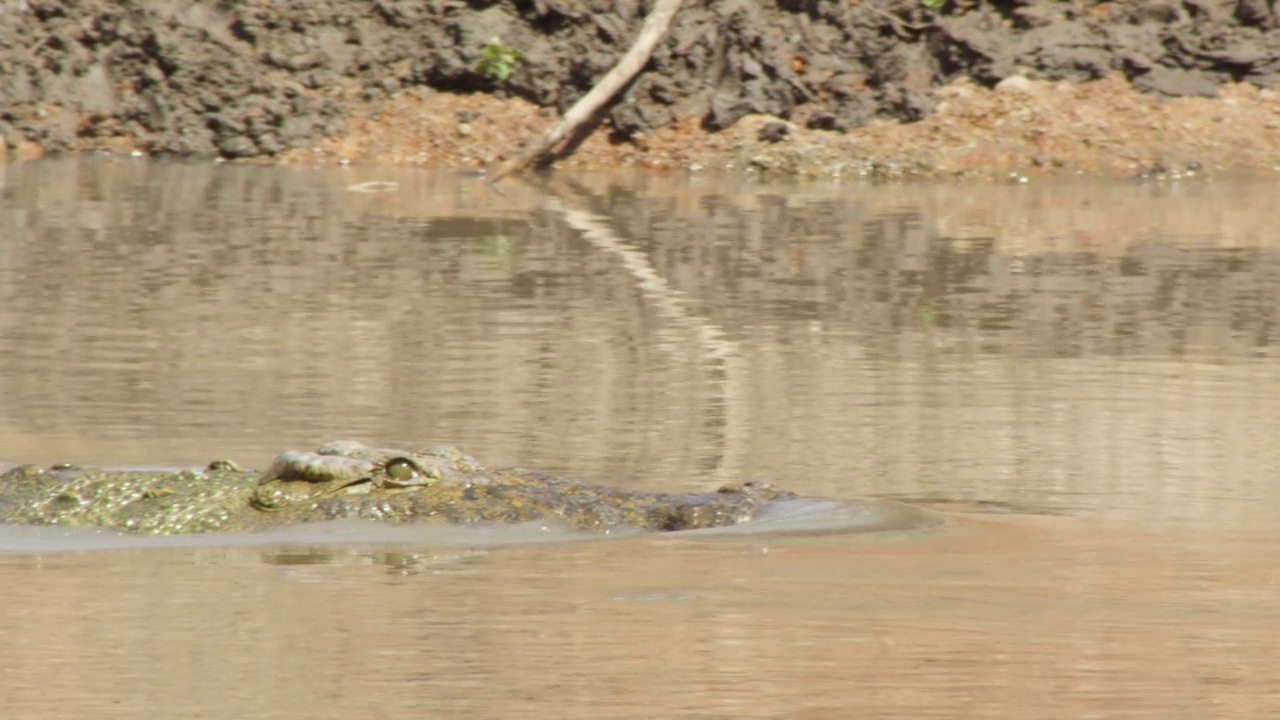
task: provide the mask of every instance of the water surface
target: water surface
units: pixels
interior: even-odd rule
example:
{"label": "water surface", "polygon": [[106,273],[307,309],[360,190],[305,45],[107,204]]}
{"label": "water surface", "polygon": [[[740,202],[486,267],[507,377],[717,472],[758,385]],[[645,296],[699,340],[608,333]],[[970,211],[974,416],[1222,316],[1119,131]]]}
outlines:
{"label": "water surface", "polygon": [[48,162],[4,168],[0,209],[0,461],[192,466],[220,456],[260,466],[278,452],[344,437],[402,447],[450,442],[481,458],[634,488],[692,491],[757,478],[818,498],[897,498],[945,513],[946,528],[873,534],[808,533],[541,540],[535,527],[401,538],[319,526],[264,544],[141,546],[104,534],[58,539],[2,529],[0,645],[7,648],[0,698],[7,717],[557,716],[562,717],[1266,717],[1280,715],[1278,493],[1280,248],[1272,182],[876,186],[605,176],[490,188],[473,179],[382,169],[312,171],[104,160]]}

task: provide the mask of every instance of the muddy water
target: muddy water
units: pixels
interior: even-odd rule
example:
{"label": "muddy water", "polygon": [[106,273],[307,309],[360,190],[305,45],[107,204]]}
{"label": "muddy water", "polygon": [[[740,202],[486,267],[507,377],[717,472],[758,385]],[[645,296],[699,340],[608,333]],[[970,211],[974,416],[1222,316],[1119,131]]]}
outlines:
{"label": "muddy water", "polygon": [[282,544],[136,547],[105,536],[77,536],[70,545],[8,527],[0,560],[0,704],[6,717],[581,717],[1272,717],[1280,715],[1280,520],[1280,356],[1280,251],[1274,185],[1258,182],[870,187],[608,177],[492,189],[463,178],[384,170],[302,171],[198,165],[66,161],[6,168],[0,195],[0,461],[191,465],[219,456],[261,465],[276,452],[341,437],[408,445],[451,442],[492,463],[513,463],[633,487],[698,490],[727,479],[762,478],[817,497],[904,499],[944,514],[942,529],[856,535],[799,533],[536,542],[532,536],[430,536],[392,543],[318,526]]}

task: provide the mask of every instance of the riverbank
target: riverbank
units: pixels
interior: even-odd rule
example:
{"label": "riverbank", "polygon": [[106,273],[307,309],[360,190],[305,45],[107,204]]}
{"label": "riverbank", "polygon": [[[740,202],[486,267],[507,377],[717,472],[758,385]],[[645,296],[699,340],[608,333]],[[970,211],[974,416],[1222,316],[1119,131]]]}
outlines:
{"label": "riverbank", "polygon": [[[869,2],[687,3],[648,66],[561,164],[574,167],[741,170],[820,176],[1014,176],[1075,173],[1174,176],[1229,170],[1280,172],[1280,34],[1275,13],[1263,3],[1123,1],[1087,5],[1049,0],[1006,6],[949,2],[936,11],[911,0]],[[489,166],[516,154],[592,86],[630,44],[647,8],[636,2],[607,3],[607,13],[590,2],[366,3],[353,0],[173,5],[90,0],[75,7],[28,2],[10,11],[0,42],[0,130],[6,157],[19,160],[53,152],[111,151],[305,164],[372,163],[470,168]],[[506,78],[485,62],[485,47],[509,51]]]}

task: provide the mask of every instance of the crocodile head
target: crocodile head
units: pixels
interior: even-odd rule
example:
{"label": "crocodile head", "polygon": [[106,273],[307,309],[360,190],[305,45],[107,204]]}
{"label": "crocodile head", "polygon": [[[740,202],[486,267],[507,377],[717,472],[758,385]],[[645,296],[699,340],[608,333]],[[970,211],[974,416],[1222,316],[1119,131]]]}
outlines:
{"label": "crocodile head", "polygon": [[409,488],[437,487],[442,485],[467,486],[484,483],[487,479],[479,462],[452,447],[442,446],[415,452],[370,447],[354,441],[336,441],[325,445],[313,452],[289,451],[278,456],[262,477],[250,498],[250,504],[257,509],[270,512],[305,505],[313,505],[322,500],[367,496],[363,500],[391,497]]}

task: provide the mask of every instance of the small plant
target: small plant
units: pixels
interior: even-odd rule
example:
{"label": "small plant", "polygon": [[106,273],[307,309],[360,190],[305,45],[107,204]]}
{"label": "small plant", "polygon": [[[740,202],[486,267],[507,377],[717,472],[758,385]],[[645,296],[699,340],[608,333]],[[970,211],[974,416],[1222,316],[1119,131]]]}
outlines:
{"label": "small plant", "polygon": [[930,10],[935,11],[940,11],[942,7],[946,4],[947,0],[920,0],[921,5]]}
{"label": "small plant", "polygon": [[477,67],[477,71],[497,83],[503,83],[508,80],[513,73],[515,65],[522,57],[521,53],[502,44],[500,38],[494,36],[482,51],[482,59]]}

